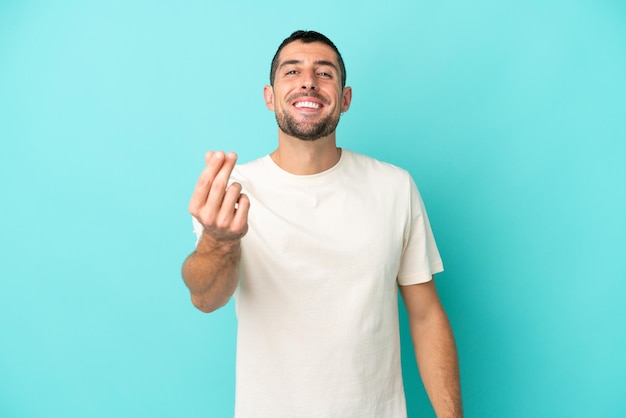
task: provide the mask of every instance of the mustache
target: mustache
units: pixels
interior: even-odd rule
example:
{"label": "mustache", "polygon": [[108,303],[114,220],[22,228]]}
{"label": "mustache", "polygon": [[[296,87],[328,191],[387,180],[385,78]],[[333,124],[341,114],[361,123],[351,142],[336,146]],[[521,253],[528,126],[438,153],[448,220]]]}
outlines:
{"label": "mustache", "polygon": [[302,97],[310,97],[315,98],[321,101],[323,104],[328,105],[329,101],[325,98],[316,92],[312,91],[307,92],[297,93],[296,93],[288,97],[287,100],[288,102],[292,102]]}

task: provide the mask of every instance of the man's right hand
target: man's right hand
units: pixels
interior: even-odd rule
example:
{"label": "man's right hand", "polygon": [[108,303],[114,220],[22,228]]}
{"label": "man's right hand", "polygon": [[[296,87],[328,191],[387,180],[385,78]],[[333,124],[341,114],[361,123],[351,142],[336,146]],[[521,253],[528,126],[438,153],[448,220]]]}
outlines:
{"label": "man's right hand", "polygon": [[230,243],[237,242],[245,235],[248,229],[248,212],[250,204],[248,197],[242,193],[242,186],[236,182],[228,186],[229,179],[237,159],[237,155],[232,152],[226,154],[221,151],[209,151],[205,156],[206,166],[199,178],[189,204],[189,211],[204,227],[204,232],[201,241],[213,241],[212,244],[217,246]]}

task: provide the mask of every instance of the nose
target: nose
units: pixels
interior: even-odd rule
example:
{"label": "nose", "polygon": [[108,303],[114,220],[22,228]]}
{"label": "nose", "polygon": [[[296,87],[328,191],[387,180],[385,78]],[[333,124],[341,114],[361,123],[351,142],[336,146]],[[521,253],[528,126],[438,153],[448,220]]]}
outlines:
{"label": "nose", "polygon": [[314,74],[308,72],[304,74],[303,75],[302,84],[301,88],[305,90],[309,89],[311,90],[315,90],[316,86]]}

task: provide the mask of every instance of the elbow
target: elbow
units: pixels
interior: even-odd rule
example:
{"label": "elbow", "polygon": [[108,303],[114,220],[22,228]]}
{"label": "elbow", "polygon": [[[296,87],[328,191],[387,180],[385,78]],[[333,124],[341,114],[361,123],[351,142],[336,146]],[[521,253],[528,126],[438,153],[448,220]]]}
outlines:
{"label": "elbow", "polygon": [[217,308],[205,304],[193,302],[194,307],[196,308],[203,313],[208,314],[214,312]]}
{"label": "elbow", "polygon": [[225,305],[228,301],[228,298],[224,301],[212,301],[202,297],[196,295],[192,295],[191,300],[194,307],[204,313],[211,313],[217,310]]}

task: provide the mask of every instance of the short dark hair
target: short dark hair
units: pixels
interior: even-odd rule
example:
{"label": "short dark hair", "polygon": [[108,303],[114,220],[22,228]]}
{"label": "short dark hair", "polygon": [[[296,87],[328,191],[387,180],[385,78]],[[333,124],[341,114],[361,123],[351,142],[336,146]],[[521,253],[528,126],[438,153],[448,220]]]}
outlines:
{"label": "short dark hair", "polygon": [[270,74],[270,84],[273,86],[276,71],[279,63],[278,61],[281,50],[287,45],[293,42],[298,41],[305,43],[319,42],[329,46],[333,49],[337,56],[341,73],[342,89],[346,84],[346,73],[344,61],[339,51],[333,42],[327,37],[319,32],[298,30],[294,32],[281,43],[276,52],[272,60]]}

